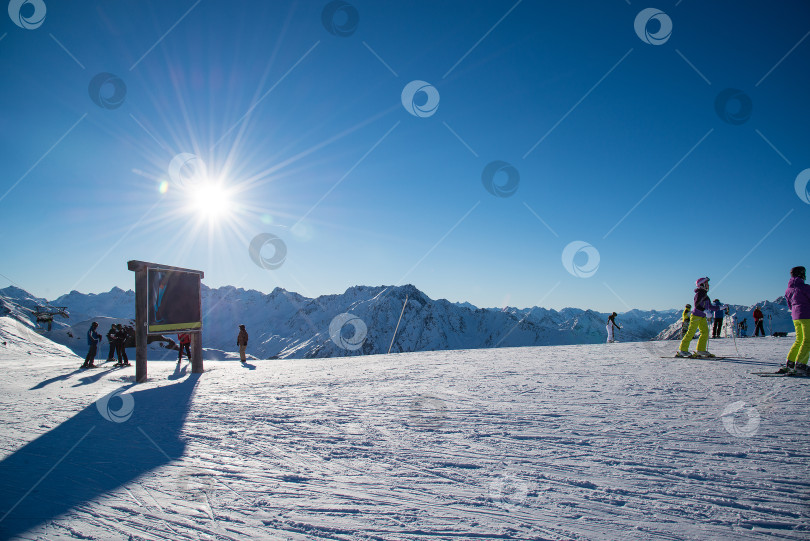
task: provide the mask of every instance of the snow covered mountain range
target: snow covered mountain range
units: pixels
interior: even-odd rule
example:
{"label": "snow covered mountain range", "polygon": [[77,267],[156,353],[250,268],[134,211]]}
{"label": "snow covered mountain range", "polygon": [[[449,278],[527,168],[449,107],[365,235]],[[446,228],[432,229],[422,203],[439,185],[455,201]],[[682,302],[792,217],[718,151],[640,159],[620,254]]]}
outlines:
{"label": "snow covered mountain range", "polygon": [[[279,288],[269,294],[229,286],[213,289],[203,285],[203,345],[221,353],[236,350],[237,325],[245,324],[250,335],[248,353],[258,358],[319,358],[381,353],[402,352],[550,345],[591,344],[606,340],[605,324],[608,314],[568,307],[559,311],[543,308],[477,308],[467,303],[452,303],[444,299],[432,300],[414,286],[354,286],[339,294],[310,298]],[[102,294],[85,294],[74,291],[49,302],[35,297],[16,287],[0,289],[0,316],[7,315],[34,328],[32,310],[38,305],[68,306],[70,321],[55,319],[52,331],[42,334],[84,356],[87,346],[83,338],[90,320],[108,318],[100,321],[102,332],[106,332],[110,322],[134,320],[135,292],[115,288]],[[632,310],[620,314],[616,321],[622,328],[615,337],[620,341],[640,341],[672,338],[680,328],[681,310]],[[760,303],[774,330],[791,331],[790,315],[782,298],[774,302]],[[751,307],[731,306],[741,315],[748,315],[752,333]],[[399,331],[393,337],[400,316]]]}

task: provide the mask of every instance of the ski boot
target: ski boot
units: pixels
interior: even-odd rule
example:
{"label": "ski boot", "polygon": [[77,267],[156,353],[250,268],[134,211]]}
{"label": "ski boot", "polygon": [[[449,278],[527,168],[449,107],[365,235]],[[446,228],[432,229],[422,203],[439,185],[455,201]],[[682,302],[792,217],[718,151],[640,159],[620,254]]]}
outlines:
{"label": "ski boot", "polygon": [[810,371],[807,364],[795,364],[795,370],[792,374],[799,377],[806,377],[810,376]]}
{"label": "ski boot", "polygon": [[781,367],[780,368],[776,373],[779,374],[791,373],[795,369],[795,365],[794,361],[787,361],[785,366]]}
{"label": "ski boot", "polygon": [[694,355],[694,357],[699,358],[715,358],[716,356],[707,351],[696,351]]}
{"label": "ski boot", "polygon": [[693,355],[689,352],[687,351],[680,351],[680,350],[676,352],[675,357],[689,358]]}

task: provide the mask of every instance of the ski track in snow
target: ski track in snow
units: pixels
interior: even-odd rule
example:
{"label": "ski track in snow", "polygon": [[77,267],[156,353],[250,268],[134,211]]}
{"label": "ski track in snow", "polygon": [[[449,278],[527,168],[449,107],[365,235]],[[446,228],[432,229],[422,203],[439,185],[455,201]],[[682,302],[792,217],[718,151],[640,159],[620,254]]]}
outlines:
{"label": "ski track in snow", "polygon": [[[401,540],[515,539],[536,540],[600,540],[809,539],[810,445],[808,438],[808,379],[755,377],[749,372],[777,367],[793,339],[738,339],[741,357],[726,360],[660,359],[674,350],[674,342],[447,351],[331,359],[252,361],[249,367],[226,361],[207,361],[178,427],[183,453],[164,460],[160,430],[149,424],[173,413],[142,405],[141,390],[171,393],[189,377],[187,364],[178,370],[173,362],[149,362],[150,381],[130,388],[135,401],[132,417],[120,425],[131,436],[115,443],[139,473],[56,516],[38,516],[35,527],[18,536],[22,539],[240,540],[244,539]],[[134,369],[75,372],[81,360],[74,357],[21,357],[13,350],[0,350],[1,467],[52,431],[59,431],[65,452],[85,434],[66,429],[103,391],[132,383]],[[68,458],[42,480],[30,497],[58,498],[72,483]],[[17,514],[37,513],[24,501],[0,523],[0,538],[6,539]],[[75,455],[115,424],[98,416],[95,433],[76,447]],[[710,343],[716,354],[736,355],[731,340]],[[109,465],[83,464],[87,471],[110,477]],[[37,483],[38,474],[13,491],[20,496]],[[0,517],[10,509],[5,498]],[[94,484],[93,474],[79,482]]]}

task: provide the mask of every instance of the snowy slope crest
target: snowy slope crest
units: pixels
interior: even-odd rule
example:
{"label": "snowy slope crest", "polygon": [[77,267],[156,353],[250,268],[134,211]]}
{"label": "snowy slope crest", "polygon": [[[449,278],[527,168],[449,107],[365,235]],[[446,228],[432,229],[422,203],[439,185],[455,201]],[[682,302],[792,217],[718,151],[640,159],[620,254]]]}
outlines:
{"label": "snowy slope crest", "polygon": [[69,348],[38,334],[31,325],[12,317],[2,316],[0,320],[0,360],[17,359],[24,359],[29,356],[38,357],[51,357],[75,359],[77,355]]}

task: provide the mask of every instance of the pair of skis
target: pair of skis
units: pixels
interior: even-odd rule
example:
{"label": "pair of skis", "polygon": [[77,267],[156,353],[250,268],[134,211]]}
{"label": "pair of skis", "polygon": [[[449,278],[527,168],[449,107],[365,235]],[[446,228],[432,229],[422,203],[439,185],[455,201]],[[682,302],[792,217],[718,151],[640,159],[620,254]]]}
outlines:
{"label": "pair of skis", "polygon": [[[762,377],[788,377],[805,378],[809,376],[798,374],[793,370],[786,372],[781,371],[777,372],[767,372],[763,371],[759,372],[751,372],[750,374]],[[699,356],[694,353],[687,357],[682,357],[677,355],[662,357],[663,358],[701,359],[717,360],[728,359],[735,359],[739,357],[715,356],[709,357]]]}
{"label": "pair of skis", "polygon": [[761,377],[788,377],[803,378],[807,378],[808,376],[798,374],[794,371],[790,371],[788,372],[754,372],[750,373]]}
{"label": "pair of skis", "polygon": [[693,353],[688,356],[681,356],[677,355],[667,356],[663,356],[660,358],[672,359],[670,358],[691,359],[706,359],[713,360],[732,359],[736,359],[740,357],[713,356],[715,355],[709,356],[700,356],[695,353]]}

